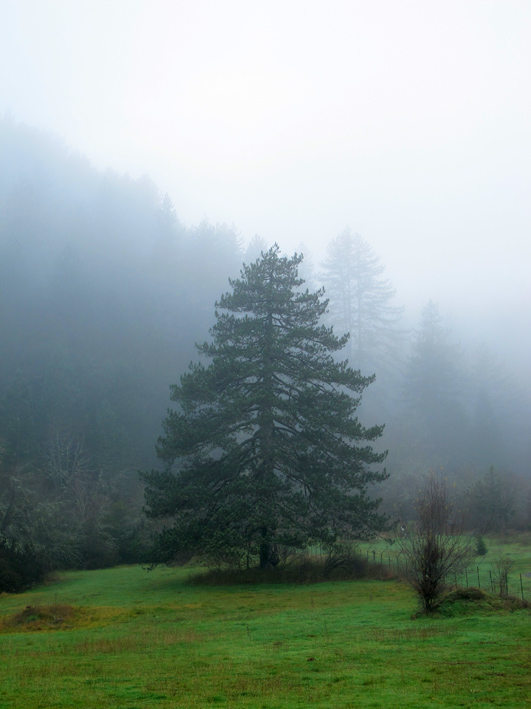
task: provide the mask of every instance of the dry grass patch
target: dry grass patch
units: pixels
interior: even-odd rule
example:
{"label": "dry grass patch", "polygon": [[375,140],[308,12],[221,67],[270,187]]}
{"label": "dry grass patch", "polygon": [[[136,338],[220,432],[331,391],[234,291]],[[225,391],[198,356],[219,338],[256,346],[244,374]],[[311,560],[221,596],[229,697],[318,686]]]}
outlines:
{"label": "dry grass patch", "polygon": [[4,615],[0,620],[0,634],[27,632],[42,632],[58,630],[70,630],[84,628],[96,627],[110,623],[124,615],[119,609],[106,607],[89,608],[85,607],[77,607],[67,604],[50,604],[48,605],[28,605],[23,609],[8,615]]}
{"label": "dry grass patch", "polygon": [[72,625],[75,619],[76,611],[73,606],[64,604],[65,605],[41,606],[36,606],[28,605],[22,610],[4,618],[3,623],[4,628],[12,628],[18,630],[33,630],[62,629]]}

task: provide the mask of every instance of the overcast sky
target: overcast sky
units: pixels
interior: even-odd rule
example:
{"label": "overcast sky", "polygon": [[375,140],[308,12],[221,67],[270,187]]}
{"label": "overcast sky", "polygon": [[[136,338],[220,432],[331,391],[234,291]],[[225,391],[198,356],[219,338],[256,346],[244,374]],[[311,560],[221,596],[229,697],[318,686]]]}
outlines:
{"label": "overcast sky", "polygon": [[135,177],[146,173],[171,196],[182,221],[189,225],[204,219],[235,224],[246,241],[256,233],[290,251],[305,241],[318,263],[325,244],[348,225],[368,240],[385,263],[401,302],[422,304],[432,297],[450,314],[460,310],[505,322],[510,333],[521,324],[522,342],[529,345],[531,298],[531,4],[530,0],[446,0],[256,1],[212,0],[0,0],[0,111],[39,128],[52,129],[99,167],[110,167]]}

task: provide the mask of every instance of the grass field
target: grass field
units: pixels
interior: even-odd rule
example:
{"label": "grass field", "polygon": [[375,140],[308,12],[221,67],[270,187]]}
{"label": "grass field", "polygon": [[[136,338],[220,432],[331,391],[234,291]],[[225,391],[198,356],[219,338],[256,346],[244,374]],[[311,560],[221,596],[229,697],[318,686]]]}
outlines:
{"label": "grass field", "polygon": [[[417,607],[409,589],[396,581],[368,581],[323,583],[308,585],[205,586],[188,584],[189,570],[160,567],[149,573],[138,567],[67,573],[51,584],[17,596],[0,596],[0,708],[125,707],[132,709],[183,707],[448,707],[531,707],[531,611],[503,606],[500,602],[475,604],[462,601],[446,608],[438,618],[412,617]],[[511,548],[524,572],[531,566],[531,548]]]}
{"label": "grass field", "polygon": [[[509,562],[507,577],[509,594],[522,597],[531,602],[531,533],[522,533],[486,539],[487,553],[483,556],[478,556],[469,567],[466,573],[459,575],[455,581],[462,586],[477,586],[488,591],[498,591],[496,580],[499,573],[499,562]],[[382,538],[374,542],[360,544],[359,552],[363,557],[381,564],[393,570],[404,570],[404,563],[397,544],[390,544]],[[450,578],[449,583],[455,580]]]}

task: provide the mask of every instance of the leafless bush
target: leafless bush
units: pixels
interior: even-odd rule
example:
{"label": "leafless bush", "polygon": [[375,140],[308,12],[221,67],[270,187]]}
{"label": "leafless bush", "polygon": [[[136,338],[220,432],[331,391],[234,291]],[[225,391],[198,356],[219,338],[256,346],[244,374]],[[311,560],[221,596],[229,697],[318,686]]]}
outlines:
{"label": "leafless bush", "polygon": [[462,525],[456,522],[453,505],[450,501],[445,480],[431,473],[424,488],[419,494],[415,504],[418,520],[400,540],[400,547],[407,564],[407,580],[415,591],[424,613],[434,612],[441,603],[446,587],[446,579],[461,574],[474,556],[474,539],[464,534]]}
{"label": "leafless bush", "polygon": [[499,592],[499,596],[508,596],[508,572],[515,562],[507,557],[498,557],[493,563],[493,580]]}

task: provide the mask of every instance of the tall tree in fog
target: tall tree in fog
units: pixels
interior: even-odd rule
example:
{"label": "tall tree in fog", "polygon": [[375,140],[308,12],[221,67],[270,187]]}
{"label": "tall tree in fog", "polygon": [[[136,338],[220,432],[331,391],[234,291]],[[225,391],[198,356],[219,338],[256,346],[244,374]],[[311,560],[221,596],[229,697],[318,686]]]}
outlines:
{"label": "tall tree in fog", "polygon": [[365,371],[374,372],[386,367],[396,354],[396,344],[400,335],[398,323],[404,309],[391,305],[396,292],[389,281],[383,277],[385,267],[367,242],[360,235],[352,233],[348,228],[329,244],[323,266],[324,270],[323,277],[326,294],[329,299],[329,309],[330,319],[339,330],[349,332],[350,338],[347,351],[350,364]]}
{"label": "tall tree in fog", "polygon": [[462,376],[459,372],[457,361],[459,354],[458,348],[451,340],[451,330],[442,326],[443,319],[435,302],[429,301],[422,311],[419,327],[415,330],[412,352],[408,362],[406,387],[408,400],[420,409],[427,412],[435,407],[440,408],[452,403],[462,386]]}
{"label": "tall tree in fog", "polygon": [[525,399],[525,389],[518,385],[513,373],[508,371],[503,361],[483,344],[472,353],[469,377],[469,407],[472,423],[472,440],[475,451],[474,461],[484,469],[492,465],[520,472],[528,472],[530,459],[526,460],[526,445],[529,445],[529,421],[531,420],[529,406]]}
{"label": "tall tree in fog", "polygon": [[419,328],[415,330],[412,351],[405,368],[405,398],[416,437],[423,441],[423,446],[431,458],[430,465],[434,466],[453,460],[463,461],[467,427],[463,401],[465,378],[460,362],[461,353],[451,338],[451,331],[443,326],[443,319],[435,302],[429,301],[422,311]]}
{"label": "tall tree in fog", "polygon": [[[0,475],[0,520],[12,520],[0,530],[10,547],[8,566],[4,565],[0,548],[0,567],[12,572],[19,563],[29,570],[9,588],[32,581],[41,570],[42,553],[21,557],[16,550],[42,540],[58,539],[61,524],[73,553],[60,557],[54,552],[54,563],[84,565],[105,564],[117,556],[104,552],[119,548],[122,560],[135,548],[122,546],[121,540],[131,533],[141,509],[137,469],[152,464],[152,445],[168,402],[168,381],[173,381],[189,362],[194,342],[207,336],[214,298],[226,286],[227,278],[241,264],[236,236],[230,230],[206,225],[192,232],[180,225],[169,196],[162,198],[149,179],[134,180],[108,171],[103,175],[48,135],[0,120],[0,382],[0,447],[3,451]],[[81,442],[91,465],[86,474],[72,476],[73,485],[59,487],[52,483],[46,453],[56,440]],[[70,497],[74,490],[79,500],[86,494],[96,503],[98,515],[85,516],[83,526]]]}
{"label": "tall tree in fog", "polygon": [[320,292],[301,291],[298,267],[303,257],[281,258],[275,245],[252,265],[244,266],[240,279],[230,281],[233,291],[222,296],[216,307],[216,323],[211,331],[213,341],[199,346],[199,352],[212,360],[208,367],[192,363],[191,370],[171,392],[180,409],[171,411],[164,424],[165,436],[159,440],[158,453],[167,469],[144,474],[148,515],[171,523],[160,535],[160,560],[167,561],[183,553],[202,554],[210,558],[240,560],[246,556],[258,559],[262,568],[276,563],[276,544],[305,548],[311,540],[333,543],[340,534],[344,539],[366,534],[381,527],[383,520],[376,512],[379,503],[366,495],[369,484],[385,479],[386,473],[370,469],[385,459],[368,444],[381,436],[382,427],[363,428],[355,414],[363,389],[372,381],[342,363],[336,363],[331,354],[344,346],[348,337],[337,338],[330,329],[318,323],[326,308]]}
{"label": "tall tree in fog", "polygon": [[178,266],[179,246],[182,239],[183,228],[180,223],[178,218],[172,200],[167,192],[163,197],[156,216],[155,230],[153,244],[153,257],[156,263],[163,272],[170,273],[175,277],[175,271]]}
{"label": "tall tree in fog", "polygon": [[253,262],[260,257],[262,252],[266,252],[269,247],[266,240],[256,233],[251,239],[245,251],[245,257],[244,259],[245,263]]}
{"label": "tall tree in fog", "polygon": [[474,461],[483,467],[503,465],[508,463],[506,456],[507,431],[503,431],[502,422],[511,426],[515,408],[510,398],[511,387],[509,379],[504,372],[501,362],[496,361],[491,352],[483,346],[475,351],[472,360],[472,366],[470,374],[470,405],[472,421],[472,431],[473,443],[476,453]]}

